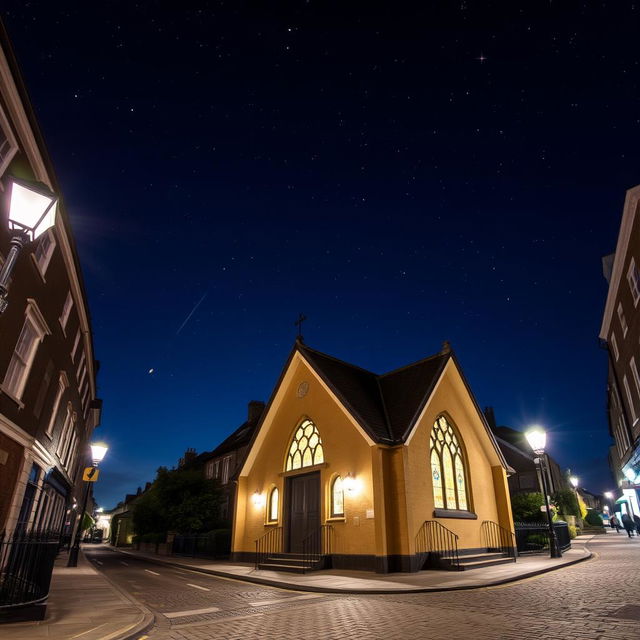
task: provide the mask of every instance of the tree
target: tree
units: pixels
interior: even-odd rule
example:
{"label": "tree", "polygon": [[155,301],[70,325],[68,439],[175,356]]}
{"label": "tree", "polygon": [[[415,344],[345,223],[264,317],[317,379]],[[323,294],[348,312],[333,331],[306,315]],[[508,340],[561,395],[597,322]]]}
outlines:
{"label": "tree", "polygon": [[553,501],[557,506],[560,514],[567,515],[580,516],[580,511],[575,492],[569,489],[563,489],[556,492],[553,496]]}
{"label": "tree", "polygon": [[165,533],[170,530],[180,533],[193,533],[211,530],[219,526],[221,494],[220,487],[216,481],[205,478],[201,471],[180,469],[170,470],[160,466],[155,480],[149,490],[136,500],[133,511],[133,519],[134,529],[139,536],[149,533]]}
{"label": "tree", "polygon": [[544,505],[544,498],[542,494],[538,492],[524,493],[513,495],[511,500],[514,522],[542,522],[546,515],[541,510],[541,506]]}

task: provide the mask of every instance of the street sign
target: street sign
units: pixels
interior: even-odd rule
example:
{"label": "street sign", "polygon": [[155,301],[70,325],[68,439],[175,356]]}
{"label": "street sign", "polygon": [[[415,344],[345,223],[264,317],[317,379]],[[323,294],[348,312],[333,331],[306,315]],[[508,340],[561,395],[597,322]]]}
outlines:
{"label": "street sign", "polygon": [[99,474],[99,470],[95,467],[88,467],[84,469],[83,476],[83,481],[90,482],[97,482]]}

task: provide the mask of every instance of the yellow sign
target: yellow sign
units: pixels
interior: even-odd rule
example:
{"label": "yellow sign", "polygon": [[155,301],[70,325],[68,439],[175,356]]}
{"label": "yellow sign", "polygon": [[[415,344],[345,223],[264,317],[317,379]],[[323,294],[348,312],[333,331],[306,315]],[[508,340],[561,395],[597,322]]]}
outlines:
{"label": "yellow sign", "polygon": [[90,482],[97,482],[99,474],[99,470],[95,467],[88,467],[84,469],[83,476],[83,481]]}

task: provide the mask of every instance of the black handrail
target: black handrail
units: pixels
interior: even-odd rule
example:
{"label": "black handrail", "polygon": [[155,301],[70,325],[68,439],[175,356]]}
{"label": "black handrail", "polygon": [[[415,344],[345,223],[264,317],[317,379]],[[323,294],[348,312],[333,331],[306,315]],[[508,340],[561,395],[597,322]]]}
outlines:
{"label": "black handrail", "polygon": [[416,537],[416,553],[429,554],[429,560],[440,566],[445,559],[454,569],[460,569],[460,565],[458,547],[458,535],[453,532],[437,521],[425,521],[420,528]]}
{"label": "black handrail", "polygon": [[496,550],[511,557],[516,558],[517,554],[517,547],[514,533],[495,522],[486,520],[482,522],[481,531],[484,545],[487,549],[487,551]]}
{"label": "black handrail", "polygon": [[260,564],[271,555],[277,553],[281,553],[283,548],[283,527],[277,527],[269,530],[265,534],[255,541],[256,554],[255,561],[255,568],[258,569]]}
{"label": "black handrail", "polygon": [[303,552],[303,574],[307,568],[319,562],[322,556],[331,554],[333,526],[329,524],[324,524],[302,540]]}

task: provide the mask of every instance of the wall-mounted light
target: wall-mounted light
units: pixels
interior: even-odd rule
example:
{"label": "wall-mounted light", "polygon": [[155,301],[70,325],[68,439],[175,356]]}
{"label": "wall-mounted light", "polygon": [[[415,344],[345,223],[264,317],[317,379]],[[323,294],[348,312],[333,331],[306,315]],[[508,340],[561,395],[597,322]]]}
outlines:
{"label": "wall-mounted light", "polygon": [[259,508],[264,506],[265,502],[265,497],[261,492],[257,491],[253,494],[252,499],[253,503],[256,508]]}
{"label": "wall-mounted light", "polygon": [[344,480],[344,489],[351,495],[357,492],[359,484],[356,478],[352,473],[348,473]]}

